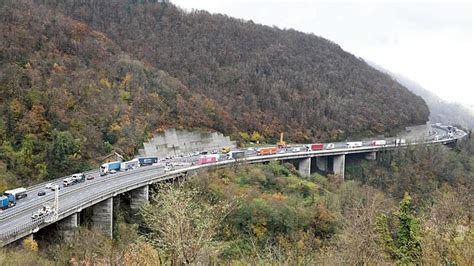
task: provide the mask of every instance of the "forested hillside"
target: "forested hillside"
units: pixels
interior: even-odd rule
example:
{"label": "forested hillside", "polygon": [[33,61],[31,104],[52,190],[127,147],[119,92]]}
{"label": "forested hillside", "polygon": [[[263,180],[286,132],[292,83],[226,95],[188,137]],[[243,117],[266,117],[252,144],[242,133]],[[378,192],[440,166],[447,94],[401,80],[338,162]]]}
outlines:
{"label": "forested hillside", "polygon": [[[357,133],[378,134],[403,125],[425,122],[428,112],[427,108],[420,97],[416,97],[386,75],[382,74],[328,40],[292,30],[283,30],[259,25],[220,15],[212,15],[203,11],[184,12],[170,4],[153,1],[91,1],[75,2],[39,1],[106,34],[125,51],[150,64],[166,71],[178,78],[190,89],[190,94],[183,96],[187,107],[193,107],[202,99],[197,99],[191,94],[199,92],[213,99],[216,104],[224,108],[227,116],[217,116],[214,124],[206,125],[228,133],[233,133],[225,125],[225,120],[239,129],[261,132],[269,138],[284,130],[293,139],[299,141],[311,138],[346,137]],[[202,126],[202,113],[191,110],[185,114],[196,119],[186,126]]]}
{"label": "forested hillside", "polygon": [[388,76],[379,72],[333,43],[322,38],[290,30],[283,30],[199,11],[187,13],[169,3],[125,0],[115,1],[8,0],[0,2],[0,139],[2,143],[0,154],[1,181],[8,184],[34,182],[85,169],[114,148],[119,148],[128,156],[134,155],[144,139],[163,128],[174,127],[190,128],[197,127],[216,130],[239,137],[239,132],[257,132],[270,141],[282,130],[293,141],[340,139],[355,136],[385,133],[404,126],[424,123],[429,115],[426,104]]}

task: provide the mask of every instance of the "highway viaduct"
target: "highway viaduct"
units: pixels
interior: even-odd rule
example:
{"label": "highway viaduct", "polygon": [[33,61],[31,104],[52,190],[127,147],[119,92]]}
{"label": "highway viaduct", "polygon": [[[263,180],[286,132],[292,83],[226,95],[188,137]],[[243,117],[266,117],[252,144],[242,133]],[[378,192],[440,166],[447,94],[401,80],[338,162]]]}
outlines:
{"label": "highway viaduct", "polygon": [[[415,145],[451,144],[466,136],[465,132],[453,138],[410,143],[405,145],[390,144],[381,146],[373,146],[369,144],[365,146],[356,148],[338,148],[326,150],[289,152],[263,156],[252,156],[237,160],[225,160],[210,164],[181,167],[171,171],[165,172],[163,166],[150,166],[106,176],[99,177],[98,171],[89,173],[96,179],[62,189],[59,199],[59,208],[57,216],[53,220],[49,215],[35,220],[31,219],[31,213],[50,201],[52,197],[37,200],[25,205],[13,207],[0,214],[0,245],[4,246],[27,237],[31,237],[43,228],[55,224],[63,239],[68,240],[73,236],[75,229],[81,224],[80,213],[86,210],[91,214],[90,225],[92,229],[97,230],[110,237],[113,233],[114,203],[118,196],[126,194],[130,198],[128,208],[135,211],[149,200],[150,185],[182,178],[195,174],[199,171],[218,168],[227,167],[237,164],[267,163],[273,161],[287,162],[288,161],[295,162],[299,173],[302,177],[311,175],[314,169],[334,174],[344,179],[346,156],[355,155],[363,156],[369,160],[375,160],[378,152],[409,147]],[[42,184],[28,189],[34,193],[42,188]],[[61,183],[61,178],[56,181]]]}

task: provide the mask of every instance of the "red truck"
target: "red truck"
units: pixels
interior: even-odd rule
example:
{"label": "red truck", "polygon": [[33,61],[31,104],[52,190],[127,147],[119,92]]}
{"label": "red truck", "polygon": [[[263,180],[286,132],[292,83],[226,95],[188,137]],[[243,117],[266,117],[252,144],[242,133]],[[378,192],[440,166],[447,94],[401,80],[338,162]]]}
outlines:
{"label": "red truck", "polygon": [[219,155],[217,154],[213,154],[209,155],[204,155],[200,156],[198,160],[198,164],[204,164],[217,162],[219,159]]}
{"label": "red truck", "polygon": [[278,148],[276,147],[269,147],[267,148],[261,148],[257,150],[257,155],[269,155],[276,154],[278,150]]}
{"label": "red truck", "polygon": [[314,143],[316,144],[311,144],[306,146],[307,150],[310,151],[323,150],[323,144],[319,143]]}

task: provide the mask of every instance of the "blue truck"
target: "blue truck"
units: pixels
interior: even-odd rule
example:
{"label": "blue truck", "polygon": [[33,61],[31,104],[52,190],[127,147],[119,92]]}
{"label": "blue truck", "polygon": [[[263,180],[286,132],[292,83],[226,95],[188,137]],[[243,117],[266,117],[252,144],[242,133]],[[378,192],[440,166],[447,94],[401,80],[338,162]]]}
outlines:
{"label": "blue truck", "polygon": [[121,162],[119,161],[114,161],[116,162],[112,162],[106,163],[101,165],[100,170],[100,175],[103,176],[108,174],[109,173],[115,173],[116,171],[120,171],[121,167]]}
{"label": "blue truck", "polygon": [[139,157],[138,159],[140,167],[141,166],[146,166],[156,164],[158,161],[158,157]]}
{"label": "blue truck", "polygon": [[14,195],[12,194],[5,194],[1,196],[0,197],[0,209],[4,210],[8,208],[12,207],[16,205],[16,199]]}

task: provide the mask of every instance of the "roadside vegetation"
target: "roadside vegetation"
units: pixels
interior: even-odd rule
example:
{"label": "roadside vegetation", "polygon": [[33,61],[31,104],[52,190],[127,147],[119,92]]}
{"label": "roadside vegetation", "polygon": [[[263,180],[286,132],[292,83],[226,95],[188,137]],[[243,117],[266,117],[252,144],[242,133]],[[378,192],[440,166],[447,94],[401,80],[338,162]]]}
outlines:
{"label": "roadside vegetation", "polygon": [[38,250],[33,243],[26,243],[21,247],[0,253],[0,264],[18,261],[24,265],[77,263],[82,264],[136,264],[155,265],[167,263],[179,264],[198,263],[232,263],[255,264],[261,263],[292,264],[445,264],[468,265],[474,260],[473,199],[474,140],[459,148],[449,149],[437,146],[403,150],[379,156],[378,160],[365,163],[358,169],[352,169],[344,183],[335,177],[316,174],[307,178],[300,177],[292,164],[245,165],[202,173],[186,182],[161,186],[150,203],[142,208],[140,215],[134,224],[117,223],[115,240],[111,240],[84,228],[80,229],[72,242]]}

